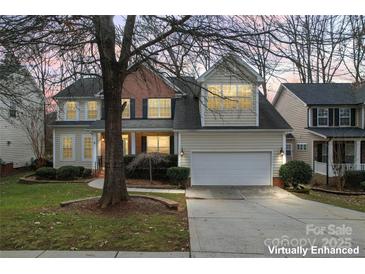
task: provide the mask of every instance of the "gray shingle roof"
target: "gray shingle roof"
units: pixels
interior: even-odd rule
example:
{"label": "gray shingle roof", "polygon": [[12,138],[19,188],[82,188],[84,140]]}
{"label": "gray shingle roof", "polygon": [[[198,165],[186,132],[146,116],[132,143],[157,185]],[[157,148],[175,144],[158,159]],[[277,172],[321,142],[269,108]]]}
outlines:
{"label": "gray shingle roof", "polygon": [[93,97],[99,92],[102,90],[102,79],[100,78],[83,78],[78,80],[64,89],[54,96],[54,98],[58,99],[59,98],[80,97]]}
{"label": "gray shingle roof", "polygon": [[182,98],[176,100],[175,110],[174,129],[241,129],[291,129],[290,125],[286,122],[283,118],[266,98],[260,93],[259,102],[259,126],[245,126],[239,127],[235,126],[203,127],[201,126],[199,108],[199,100],[197,96],[190,94]]}
{"label": "gray shingle roof", "polygon": [[[125,129],[168,129],[172,130],[173,128],[173,121],[170,119],[137,119],[127,120],[127,119],[122,121],[122,128]],[[105,129],[105,121],[103,120],[99,120],[94,122],[90,125],[90,129]]]}
{"label": "gray shingle roof", "polygon": [[351,83],[313,83],[309,84],[297,83],[283,83],[282,85],[289,89],[293,93],[304,102],[309,105],[333,105],[358,104],[361,96],[355,96],[355,92],[357,92]]}
{"label": "gray shingle roof", "polygon": [[351,127],[349,128],[308,128],[308,130],[309,130],[320,135],[325,136],[329,138],[341,138],[346,137],[350,138],[365,137],[365,130],[360,128]]}

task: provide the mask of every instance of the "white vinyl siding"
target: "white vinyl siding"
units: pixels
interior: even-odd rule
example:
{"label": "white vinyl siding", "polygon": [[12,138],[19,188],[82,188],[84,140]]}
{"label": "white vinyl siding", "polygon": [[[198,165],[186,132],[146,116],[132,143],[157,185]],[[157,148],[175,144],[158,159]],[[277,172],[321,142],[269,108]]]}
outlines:
{"label": "white vinyl siding", "polygon": [[282,147],[282,140],[283,132],[212,132],[200,131],[198,132],[180,132],[179,148],[184,150],[184,156],[179,156],[179,166],[190,167],[191,161],[191,155],[192,151],[201,152],[205,151],[214,152],[272,152],[272,161],[273,176],[278,178],[278,171],[283,161],[283,157],[279,154]]}
{"label": "white vinyl siding", "polygon": [[[292,133],[295,139],[292,141],[293,145],[293,151],[292,160],[301,160],[312,166],[313,164],[312,152],[313,148],[313,141],[320,141],[324,139],[311,133],[306,129],[308,126],[307,110],[307,106],[301,101],[293,94],[285,88],[283,86],[283,90],[275,105],[275,107],[283,117],[289,124],[293,129]],[[297,143],[307,143],[307,151],[298,151],[295,149]],[[311,111],[309,112],[310,116],[309,119],[312,120]]]}
{"label": "white vinyl siding", "polygon": [[[208,77],[202,84],[201,96],[200,111],[203,126],[256,126],[258,117],[257,113],[258,111],[258,106],[257,102],[258,92],[257,85],[244,75],[239,79],[219,69],[215,69],[217,70]],[[219,110],[212,110],[207,108],[208,99],[208,94],[207,90],[208,86],[214,86],[217,85],[231,85],[235,86],[240,85],[252,85],[252,108],[225,109]],[[247,102],[243,103],[243,104],[247,104]],[[226,104],[232,104],[227,102]]]}

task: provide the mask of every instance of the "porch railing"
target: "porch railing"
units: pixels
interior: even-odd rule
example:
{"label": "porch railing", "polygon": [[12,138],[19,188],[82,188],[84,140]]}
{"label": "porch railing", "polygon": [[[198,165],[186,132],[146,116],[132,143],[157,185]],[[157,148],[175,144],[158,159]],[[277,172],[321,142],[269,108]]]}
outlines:
{"label": "porch railing", "polygon": [[[365,164],[363,163],[359,164],[353,163],[345,163],[341,164],[330,164],[328,168],[328,172],[330,177],[336,176],[338,172],[350,171],[354,170],[365,171]],[[314,172],[322,175],[326,175],[327,173],[327,163],[323,162],[314,161]]]}

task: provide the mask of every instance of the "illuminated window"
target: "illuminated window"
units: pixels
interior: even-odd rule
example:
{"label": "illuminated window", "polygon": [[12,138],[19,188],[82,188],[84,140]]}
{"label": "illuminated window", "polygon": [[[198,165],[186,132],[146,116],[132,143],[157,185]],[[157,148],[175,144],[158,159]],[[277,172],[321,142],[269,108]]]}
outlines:
{"label": "illuminated window", "polygon": [[130,119],[130,99],[122,99],[122,102],[121,100],[122,106],[124,102],[126,102],[126,106],[122,113],[122,118],[125,119]]}
{"label": "illuminated window", "polygon": [[207,90],[208,88],[207,104],[208,108],[214,110],[221,110],[244,109],[252,109],[253,105],[253,100],[252,85],[246,84],[240,85],[208,85]]}
{"label": "illuminated window", "polygon": [[171,118],[171,99],[148,99],[148,118]]}
{"label": "illuminated window", "polygon": [[123,149],[123,155],[128,155],[129,153],[129,144],[128,140],[129,142],[128,134],[124,134],[122,135]]}
{"label": "illuminated window", "polygon": [[92,136],[90,135],[84,135],[83,138],[83,159],[86,160],[91,160],[92,158]]}
{"label": "illuminated window", "polygon": [[147,136],[147,153],[151,153],[156,152],[162,153],[169,154],[170,150],[170,136]]}
{"label": "illuminated window", "polygon": [[96,120],[97,118],[97,102],[95,101],[88,101],[87,104],[87,119],[90,120]]}
{"label": "illuminated window", "polygon": [[66,120],[76,120],[77,114],[77,103],[73,101],[70,101],[66,103]]}
{"label": "illuminated window", "polygon": [[67,160],[69,161],[74,159],[74,136],[62,136],[62,160]]}

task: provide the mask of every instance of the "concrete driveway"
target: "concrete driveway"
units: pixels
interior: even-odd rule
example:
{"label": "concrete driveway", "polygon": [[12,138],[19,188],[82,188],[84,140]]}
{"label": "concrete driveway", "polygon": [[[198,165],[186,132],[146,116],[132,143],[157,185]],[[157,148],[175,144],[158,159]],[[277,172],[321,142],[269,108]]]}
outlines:
{"label": "concrete driveway", "polygon": [[[311,201],[301,199],[277,187],[193,187],[186,191],[190,233],[191,257],[350,257],[365,257],[365,213],[346,209]],[[314,254],[327,251],[322,249],[311,249],[312,246],[323,247],[347,247],[346,244],[350,244],[354,248],[359,246],[359,254],[350,255],[344,254],[325,254]],[[276,245],[280,249],[273,249]],[[271,254],[268,245],[272,249]],[[305,248],[309,248],[305,254]],[[285,247],[295,248],[291,249]]]}

